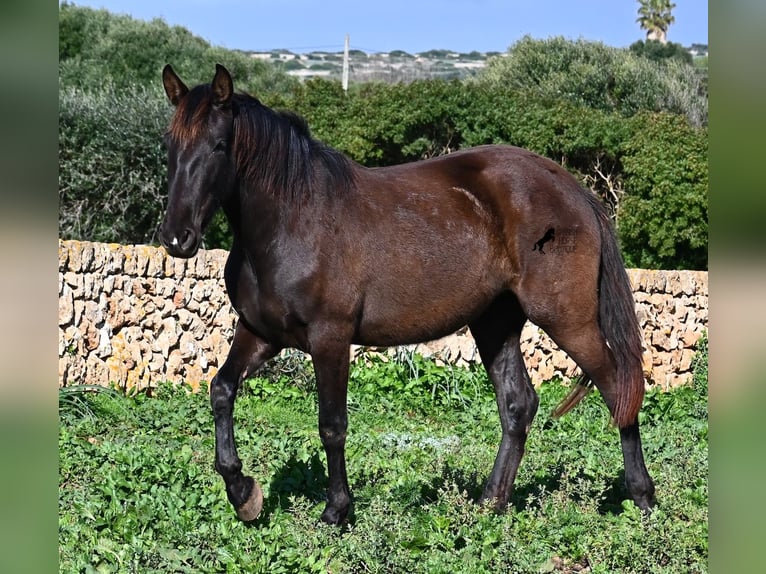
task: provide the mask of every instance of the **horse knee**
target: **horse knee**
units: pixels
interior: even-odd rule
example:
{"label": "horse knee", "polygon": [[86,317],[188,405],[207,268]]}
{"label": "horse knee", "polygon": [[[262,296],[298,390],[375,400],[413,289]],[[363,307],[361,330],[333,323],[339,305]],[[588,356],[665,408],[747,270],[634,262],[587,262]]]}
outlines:
{"label": "horse knee", "polygon": [[539,403],[539,398],[537,394],[531,386],[525,386],[523,391],[513,398],[507,406],[507,433],[515,435],[527,435],[532,422],[538,409]]}
{"label": "horse knee", "polygon": [[243,466],[241,460],[238,458],[225,458],[217,457],[214,463],[214,467],[217,473],[224,478],[236,476],[241,474]]}
{"label": "horse knee", "polygon": [[219,413],[231,411],[236,395],[236,386],[227,381],[216,376],[211,383],[210,392],[210,401],[211,407],[214,413]]}

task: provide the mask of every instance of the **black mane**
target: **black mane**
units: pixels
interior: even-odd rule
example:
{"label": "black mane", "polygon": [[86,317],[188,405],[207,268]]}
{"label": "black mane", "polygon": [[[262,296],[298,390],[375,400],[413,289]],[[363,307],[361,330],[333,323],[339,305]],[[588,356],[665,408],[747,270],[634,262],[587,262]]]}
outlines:
{"label": "black mane", "polygon": [[241,179],[246,183],[257,186],[261,191],[286,200],[299,201],[317,193],[338,194],[346,193],[354,187],[353,162],[344,155],[312,137],[306,120],[298,114],[288,111],[276,111],[264,105],[256,98],[243,94],[236,94],[233,100],[235,115],[233,150]]}

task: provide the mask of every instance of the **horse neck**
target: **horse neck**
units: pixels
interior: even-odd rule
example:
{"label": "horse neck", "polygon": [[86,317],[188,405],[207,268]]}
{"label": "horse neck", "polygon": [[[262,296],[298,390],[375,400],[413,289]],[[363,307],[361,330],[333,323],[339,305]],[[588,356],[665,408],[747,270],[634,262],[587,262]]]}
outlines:
{"label": "horse neck", "polygon": [[278,113],[249,99],[235,128],[238,139],[235,143],[237,167],[237,199],[225,208],[234,233],[248,245],[269,245],[278,234],[287,240],[296,235],[296,227],[303,211],[311,211],[313,220],[322,210],[332,209],[336,199],[352,191],[356,183],[355,164],[336,151],[328,148],[310,136],[308,129],[301,119],[288,113]]}
{"label": "horse neck", "polygon": [[222,204],[222,208],[228,221],[235,241],[241,242],[257,237],[258,241],[263,241],[275,235],[280,211],[276,199],[252,186],[239,181],[236,186],[236,191],[228,200]]}
{"label": "horse neck", "polygon": [[254,252],[265,250],[261,255],[271,251],[276,239],[281,244],[294,240],[301,241],[300,237],[303,227],[304,215],[311,214],[311,220],[319,217],[319,213],[328,208],[327,202],[320,201],[310,197],[293,198],[277,196],[252,185],[243,184],[239,186],[237,199],[222,207],[229,222],[234,239],[241,245]]}

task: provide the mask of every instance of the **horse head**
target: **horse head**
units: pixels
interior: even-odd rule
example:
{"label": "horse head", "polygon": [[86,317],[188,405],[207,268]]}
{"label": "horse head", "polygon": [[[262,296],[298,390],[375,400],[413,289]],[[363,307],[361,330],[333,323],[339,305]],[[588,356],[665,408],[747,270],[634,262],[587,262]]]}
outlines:
{"label": "horse head", "polygon": [[165,91],[170,101],[176,109],[164,139],[168,150],[168,205],[159,233],[160,242],[171,256],[187,258],[194,256],[199,249],[205,229],[219,207],[234,190],[236,183],[236,169],[232,154],[234,110],[232,105],[233,87],[231,74],[219,64],[212,82],[189,90],[170,65],[166,65],[162,74]]}

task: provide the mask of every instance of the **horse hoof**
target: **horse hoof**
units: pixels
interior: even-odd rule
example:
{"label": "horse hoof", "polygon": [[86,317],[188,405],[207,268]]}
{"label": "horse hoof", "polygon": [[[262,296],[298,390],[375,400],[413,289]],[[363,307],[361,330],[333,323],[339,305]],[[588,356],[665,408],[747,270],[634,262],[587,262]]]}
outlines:
{"label": "horse hoof", "polygon": [[638,497],[633,499],[636,505],[643,513],[648,515],[652,513],[656,504],[656,500],[652,497]]}
{"label": "horse hoof", "polygon": [[239,519],[244,522],[249,522],[255,520],[259,515],[262,509],[263,503],[263,494],[260,485],[255,481],[252,490],[248,500],[235,510]]}
{"label": "horse hoof", "polygon": [[346,519],[347,514],[347,510],[343,512],[336,509],[328,506],[321,515],[320,520],[326,524],[334,526],[338,526],[344,523]]}

